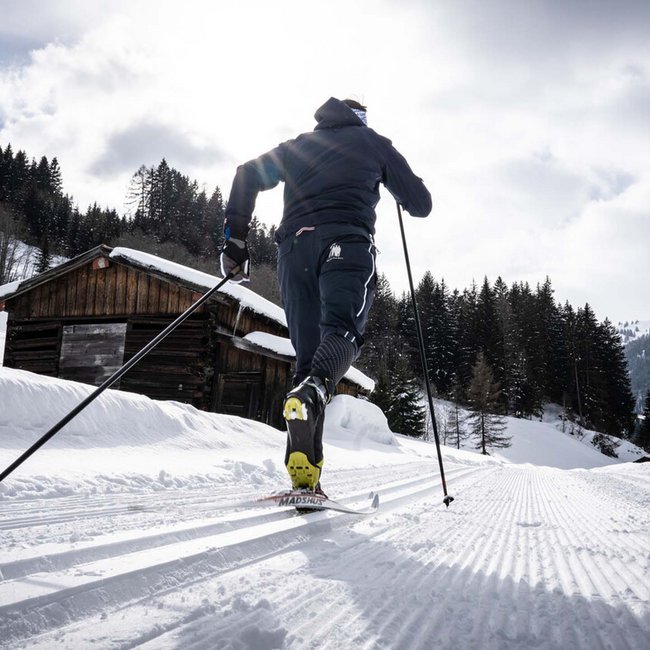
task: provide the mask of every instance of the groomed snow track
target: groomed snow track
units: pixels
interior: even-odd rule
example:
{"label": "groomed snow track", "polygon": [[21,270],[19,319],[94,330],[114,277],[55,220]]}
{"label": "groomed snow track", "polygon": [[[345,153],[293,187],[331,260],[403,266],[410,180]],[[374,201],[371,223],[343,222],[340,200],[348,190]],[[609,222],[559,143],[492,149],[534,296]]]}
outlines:
{"label": "groomed snow track", "polygon": [[[3,502],[0,517],[3,554],[9,549],[10,561],[0,560],[0,648],[307,648],[506,648],[647,649],[650,636],[650,473],[624,478],[616,474],[495,464],[449,463],[447,479],[455,502],[445,510],[434,463],[426,462],[367,470],[364,483],[380,493],[380,512],[367,518],[322,511],[303,516],[281,509],[238,511],[219,508],[229,495],[209,489]],[[332,472],[328,477],[332,493],[346,503],[357,503],[368,494],[349,488],[360,483],[359,472]],[[21,539],[32,541],[23,551]]]}

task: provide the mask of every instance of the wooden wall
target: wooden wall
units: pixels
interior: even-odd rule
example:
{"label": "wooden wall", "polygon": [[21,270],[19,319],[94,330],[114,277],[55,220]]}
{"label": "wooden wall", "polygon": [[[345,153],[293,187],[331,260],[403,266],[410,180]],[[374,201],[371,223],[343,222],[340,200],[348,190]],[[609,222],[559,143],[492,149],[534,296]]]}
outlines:
{"label": "wooden wall", "polygon": [[108,268],[93,268],[93,262],[55,278],[11,300],[11,316],[13,320],[31,319],[121,316],[135,314],[180,314],[199,298],[200,294],[142,271],[111,261]]}

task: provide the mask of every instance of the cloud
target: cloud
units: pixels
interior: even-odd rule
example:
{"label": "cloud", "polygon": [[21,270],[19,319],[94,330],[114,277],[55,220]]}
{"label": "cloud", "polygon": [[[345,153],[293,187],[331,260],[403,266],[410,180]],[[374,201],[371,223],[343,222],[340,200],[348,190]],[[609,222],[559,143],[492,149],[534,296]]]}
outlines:
{"label": "cloud", "polygon": [[181,170],[189,167],[208,166],[233,161],[226,153],[213,145],[196,144],[191,136],[179,128],[161,123],[157,123],[153,120],[147,120],[129,126],[108,137],[104,152],[89,165],[88,172],[101,177],[107,177],[126,172],[134,173],[142,164],[149,166],[159,162],[164,158],[173,166]]}
{"label": "cloud", "polygon": [[[638,222],[640,213],[649,219],[647,204],[628,205],[650,173],[650,42],[645,35],[650,3],[631,0],[533,0],[529,2],[462,0],[457,2],[332,0],[326,12],[303,0],[203,2],[188,0],[180,11],[176,2],[146,0],[50,3],[22,0],[0,22],[0,36],[14,65],[3,64],[0,45],[0,139],[35,156],[59,157],[66,187],[83,205],[95,202],[120,208],[132,173],[141,165],[156,164],[163,157],[184,174],[227,190],[236,165],[313,126],[313,111],[329,96],[359,95],[369,106],[370,126],[391,139],[432,191],[435,209],[429,220],[408,220],[415,275],[429,269],[459,289],[484,276],[536,282],[551,274],[559,299],[597,303],[610,314],[620,295],[607,277],[639,287],[638,274],[616,270],[603,278],[602,260],[626,250],[632,267],[648,269],[639,250],[650,248],[650,235]],[[394,270],[395,289],[406,287],[393,200],[386,194],[379,207],[378,236],[382,267]],[[280,222],[281,190],[260,195],[257,213],[267,224]],[[637,317],[650,315],[650,295],[636,301]],[[633,234],[627,240],[616,228],[623,225]],[[635,315],[631,308],[620,317]]]}

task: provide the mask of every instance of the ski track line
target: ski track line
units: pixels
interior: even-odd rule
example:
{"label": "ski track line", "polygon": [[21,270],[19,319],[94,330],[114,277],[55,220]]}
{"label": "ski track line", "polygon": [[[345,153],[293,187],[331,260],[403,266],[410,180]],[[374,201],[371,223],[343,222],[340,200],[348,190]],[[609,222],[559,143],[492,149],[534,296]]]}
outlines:
{"label": "ski track line", "polygon": [[[650,621],[640,622],[627,607],[636,603],[643,617],[642,588],[631,570],[614,579],[620,564],[632,557],[633,542],[625,535],[624,556],[612,558],[618,563],[606,576],[594,557],[603,546],[610,515],[580,477],[539,468],[492,467],[453,467],[447,475],[454,478],[451,493],[458,498],[449,511],[442,510],[434,494],[439,487],[428,473],[425,480],[392,481],[379,489],[382,505],[378,515],[337,526],[334,519],[308,525],[295,544],[259,545],[225,563],[202,567],[188,564],[185,576],[170,573],[160,586],[146,581],[136,602],[121,592],[115,609],[104,601],[91,612],[113,610],[108,621],[83,620],[65,627],[67,641],[91,635],[94,647],[208,650],[221,646],[221,640],[234,639],[233,647],[249,638],[249,647],[324,648],[360,647],[516,649],[531,648],[646,650]],[[190,612],[177,601],[196,585],[209,594],[222,588],[234,593],[250,580],[250,567],[258,570],[254,593],[257,603],[220,596],[219,604],[229,608],[223,615],[218,604],[199,601]],[[124,629],[142,629],[142,621],[150,628],[133,639],[119,638],[109,620],[120,613],[135,624]],[[31,641],[43,648],[54,647],[60,628]],[[633,503],[633,514],[642,525],[649,517]],[[620,607],[607,603],[628,587]],[[560,491],[570,491],[573,500],[562,497]],[[147,614],[138,626],[136,612]],[[283,573],[287,565],[293,567],[288,576]],[[614,548],[603,559],[611,561]],[[89,647],[73,643],[69,648]],[[589,578],[594,571],[603,577]],[[384,478],[393,478],[387,468]],[[321,546],[331,540],[327,551]]]}
{"label": "ski track line", "polygon": [[[0,520],[0,530],[13,530],[23,527],[50,527],[58,523],[66,523],[80,519],[86,520],[93,517],[104,518],[108,515],[124,514],[131,518],[140,513],[152,513],[154,516],[162,512],[161,500],[167,513],[176,512],[186,520],[191,513],[204,514],[219,509],[221,503],[226,503],[228,498],[242,497],[242,491],[229,485],[224,487],[209,485],[201,488],[187,487],[164,489],[152,492],[140,493],[131,491],[123,492],[111,492],[96,496],[49,496],[30,501],[23,498],[0,500],[2,504],[2,516]],[[351,489],[355,489],[359,484],[363,484],[366,473],[370,485],[375,478],[376,468],[361,470],[342,470],[335,474],[338,483],[351,482]],[[419,473],[430,472],[431,463],[416,463],[417,468],[408,469],[403,465],[394,466],[393,471],[397,479]],[[256,496],[266,490],[271,491],[277,487],[262,487],[250,496]],[[114,506],[116,499],[129,500],[126,505]],[[350,490],[342,489],[344,493]],[[11,516],[14,511],[18,514]]]}
{"label": "ski track line", "polygon": [[[59,573],[58,578],[56,572],[47,574],[43,576],[50,584],[57,585],[53,588],[49,588],[50,593],[39,596],[38,589],[32,589],[32,597],[27,600],[14,602],[13,606],[9,605],[0,609],[0,613],[3,608],[11,620],[11,609],[17,614],[20,609],[31,608],[32,612],[39,607],[46,607],[56,605],[56,603],[73,599],[87,598],[88,594],[94,587],[105,590],[109,583],[119,579],[119,576],[105,575],[111,572],[107,569],[102,570],[101,563],[91,562],[90,564],[80,565],[75,577],[78,579],[70,581],[70,572]],[[121,572],[127,580],[134,576],[142,580],[144,572],[150,573],[164,571],[167,567],[173,571],[179,561],[186,563],[196,560],[204,564],[205,556],[212,555],[211,551],[202,550],[187,557],[187,555],[181,560],[177,560],[178,556],[183,557],[183,553],[177,553],[175,550],[171,555],[175,556],[175,560],[169,560],[165,562],[159,562],[151,566],[144,567],[140,566],[134,566],[131,562],[131,568]],[[121,556],[121,564],[128,563],[127,560],[139,555],[138,553],[131,553],[126,556]],[[28,582],[34,583],[39,580],[38,574],[32,577],[28,577]],[[173,543],[171,547],[182,548],[184,543]],[[295,532],[291,531],[291,542],[296,542],[296,537]],[[247,541],[255,541],[255,535]],[[151,590],[152,585],[146,585],[148,590]],[[215,575],[214,567],[212,567],[212,575]],[[77,611],[77,617],[83,612]],[[242,546],[237,550],[242,551]],[[277,548],[272,550],[277,553]],[[13,583],[10,588],[14,586],[15,580]],[[290,525],[289,529],[295,527]],[[217,573],[220,571],[217,566]],[[325,513],[318,513],[317,514],[322,515]],[[206,563],[210,566],[210,561]],[[132,598],[133,593],[129,593]],[[13,619],[17,618],[14,614]],[[418,484],[422,481],[416,481]],[[286,519],[286,513],[283,513]],[[148,582],[144,580],[145,585]]]}
{"label": "ski track line", "polygon": [[[390,640],[403,635],[402,630],[410,627],[404,620],[404,611],[395,607],[395,602],[408,601],[413,593],[419,590],[418,580],[423,581],[427,580],[427,574],[422,572],[422,565],[416,560],[409,558],[407,562],[396,559],[396,548],[399,552],[399,539],[404,536],[409,537],[409,530],[417,533],[420,528],[420,515],[400,510],[397,516],[410,522],[410,528],[405,531],[403,525],[399,527],[392,526],[393,532],[386,534],[382,532],[379,536],[383,553],[374,552],[373,561],[375,567],[381,567],[381,571],[375,572],[374,577],[360,576],[365,592],[381,591],[383,584],[387,582],[395,586],[397,595],[394,600],[392,595],[388,602],[382,601],[382,605],[366,624],[354,641],[360,647],[372,648],[390,644]],[[336,648],[345,646],[345,639],[339,639],[336,633],[332,634],[323,634],[323,642],[317,647],[328,648]],[[449,531],[454,529],[454,518],[440,515],[440,519],[435,521]],[[430,510],[439,514],[432,502],[432,497],[428,497],[426,501],[418,501],[417,506],[411,506],[419,512],[424,507],[431,506]],[[363,561],[367,559],[368,550],[364,545],[359,552],[359,562],[363,567]],[[418,548],[427,548],[436,542],[435,538],[425,543],[418,543]],[[350,566],[356,566],[357,557],[350,557],[348,561]],[[402,639],[401,647],[411,647],[407,640]],[[401,585],[408,585],[405,593],[401,593]],[[481,476],[478,480],[474,477],[473,485],[485,477]],[[415,613],[412,618],[420,618]],[[445,535],[443,530],[438,536]],[[336,566],[331,569],[336,572]],[[416,623],[419,627],[422,622]]]}
{"label": "ski track line", "polygon": [[[431,587],[429,570],[424,568],[444,562],[449,556],[449,549],[466,547],[476,549],[466,557],[465,561],[468,565],[475,561],[481,551],[480,538],[486,534],[476,527],[467,538],[467,531],[451,525],[449,531],[442,531],[428,541],[404,546],[404,550],[412,554],[411,576],[403,582],[408,585],[408,592],[421,591],[423,583]],[[382,643],[387,642],[402,625],[408,630],[415,629],[418,634],[410,634],[409,638],[402,640],[410,647],[418,647],[421,642],[426,648],[431,640],[431,636],[438,626],[436,613],[440,608],[433,605],[441,598],[435,586],[430,591],[432,600],[431,607],[426,609],[432,613],[431,622],[423,621],[420,613],[414,611],[405,625],[400,614],[391,613],[390,605],[386,604],[385,611],[380,612],[376,619],[387,621],[384,627],[379,627],[379,637],[373,642]],[[505,517],[505,513],[494,505],[486,510],[486,516],[494,515]],[[485,487],[485,483],[493,473],[485,474],[480,482],[472,486],[479,489]],[[445,584],[445,589],[454,589],[454,582]],[[402,581],[403,573],[399,567],[397,571]],[[416,576],[420,576],[419,581],[414,584]],[[408,593],[400,595],[408,598]],[[437,542],[442,542],[441,546],[437,546]]]}
{"label": "ski track line", "polygon": [[[155,631],[148,635],[154,638],[159,634],[164,631],[165,626],[162,626],[162,630],[160,624],[158,624]],[[236,571],[244,566],[244,564],[240,564],[231,568],[227,569],[231,571]],[[251,560],[251,563],[255,563],[263,560],[266,558],[259,558]],[[421,481],[415,480],[416,481],[411,480],[410,482],[419,485],[421,484]],[[133,647],[138,644],[132,644],[128,644],[120,647]],[[364,538],[360,538],[359,542],[365,541]],[[467,469],[463,468],[463,472],[467,473]],[[280,554],[285,552],[281,550],[277,552]],[[152,600],[148,596],[145,600]],[[300,593],[304,595],[303,591],[301,589]],[[314,598],[318,598],[318,594],[316,594]],[[199,580],[204,580],[208,578],[202,578]],[[394,489],[399,489],[398,487]]]}
{"label": "ski track line", "polygon": [[[177,542],[216,534],[226,531],[286,517],[286,512],[278,510],[250,511],[230,518],[224,517],[215,521],[214,517],[208,521],[194,521],[190,523],[182,523],[172,524],[157,532],[143,535],[137,530],[134,535],[127,537],[121,532],[103,535],[98,540],[90,542],[77,542],[73,550],[58,551],[49,547],[36,547],[37,554],[8,561],[1,566],[1,575],[6,579],[16,579],[36,572],[62,570],[80,564]],[[396,487],[385,487],[386,493],[399,488],[409,490],[409,485],[422,487],[422,480],[410,479],[407,483]],[[357,494],[340,500],[351,502],[356,500]],[[69,542],[64,546],[69,550]],[[48,552],[42,553],[45,548]]]}
{"label": "ski track line", "polygon": [[[504,582],[508,569],[516,565],[515,558],[519,542],[512,543],[506,539],[499,540],[500,547],[511,551],[485,561],[489,549],[496,540],[494,533],[501,527],[505,517],[495,519],[492,536],[483,541],[484,552],[474,552],[465,563],[457,563],[457,566],[474,567],[475,572],[464,585],[468,593],[484,593],[483,602],[480,596],[474,609],[480,613],[474,620],[473,628],[468,636],[465,630],[454,630],[446,639],[453,648],[452,639],[461,647],[501,648],[508,647],[535,647],[544,643],[541,635],[548,634],[548,629],[537,630],[529,622],[549,617],[543,610],[548,606],[554,606],[557,599],[552,596],[546,597],[544,588],[531,590],[532,582],[528,583],[513,570],[513,578]],[[549,647],[576,648],[609,647],[622,648],[630,647],[644,648],[647,641],[635,620],[625,620],[625,629],[637,629],[638,633],[629,643],[614,631],[608,638],[615,638],[615,646],[603,645],[599,637],[590,634],[583,643],[576,634],[572,616],[556,616],[552,627],[557,641]],[[528,539],[532,531],[538,531],[538,507],[533,498],[536,494],[529,477],[526,485],[522,483],[526,475],[535,477],[535,472],[523,471],[517,481],[522,497],[519,508],[510,510],[520,522],[521,526],[506,525],[503,530],[515,531],[515,538]],[[443,646],[445,639],[436,634],[436,630],[445,629],[450,605],[455,605],[450,597],[430,608],[433,618],[412,617],[420,628],[419,637],[408,640],[408,648],[429,647],[435,641]],[[445,584],[444,592],[448,594],[456,593],[457,579],[463,577],[463,573],[456,572],[450,582],[442,578],[433,581],[434,585]],[[592,628],[598,630],[598,624],[589,613],[590,609],[598,606],[583,600]],[[478,523],[486,523],[492,520],[493,510],[484,507],[484,514]],[[484,600],[494,599],[497,603],[505,601],[505,605],[495,615],[487,614],[495,610],[494,604]],[[498,491],[505,490],[508,481],[501,478],[494,488]],[[471,548],[477,540],[470,537],[465,548]],[[450,573],[438,565],[435,572]],[[440,554],[434,547],[430,557]],[[494,583],[501,579],[498,591]],[[412,585],[415,591],[422,585]],[[490,499],[491,490],[484,495]],[[613,608],[608,608],[609,619]],[[628,612],[627,619],[634,619]],[[457,643],[464,638],[466,643]],[[504,472],[513,471],[505,467]],[[484,497],[481,505],[486,506]],[[485,575],[484,571],[494,572]],[[374,647],[370,642],[367,647]]]}
{"label": "ski track line", "polygon": [[[549,508],[552,498],[551,493],[553,488],[548,480],[543,484],[538,485],[538,493],[545,518],[551,523],[551,532],[557,544],[549,547],[554,549],[553,557],[557,566],[561,564],[566,572],[564,592],[570,595],[577,596],[578,606],[583,612],[583,616],[589,619],[591,628],[597,635],[590,638],[588,648],[608,648],[611,641],[611,636],[617,636],[614,647],[622,649],[634,647],[621,634],[622,627],[634,626],[635,621],[628,609],[619,608],[613,611],[611,607],[601,606],[604,602],[615,598],[622,601],[629,608],[637,604],[621,596],[624,589],[632,591],[636,581],[632,575],[632,582],[624,582],[620,590],[615,588],[601,567],[600,563],[593,560],[592,556],[578,552],[582,549],[589,548],[590,540],[603,525],[602,505],[574,484],[572,492],[579,495],[574,503],[565,498],[566,508]],[[590,512],[592,521],[584,524],[584,512]],[[602,628],[607,628],[608,635],[603,639]],[[545,495],[546,499],[542,500],[540,495]]]}

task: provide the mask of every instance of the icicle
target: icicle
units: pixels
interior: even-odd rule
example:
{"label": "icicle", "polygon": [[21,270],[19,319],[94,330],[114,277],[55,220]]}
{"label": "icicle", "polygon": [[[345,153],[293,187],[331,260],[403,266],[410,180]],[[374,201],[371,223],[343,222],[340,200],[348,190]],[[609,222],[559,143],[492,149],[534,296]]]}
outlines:
{"label": "icicle", "polygon": [[236,332],[240,318],[244,308],[240,302],[233,330],[233,336],[236,336]]}

